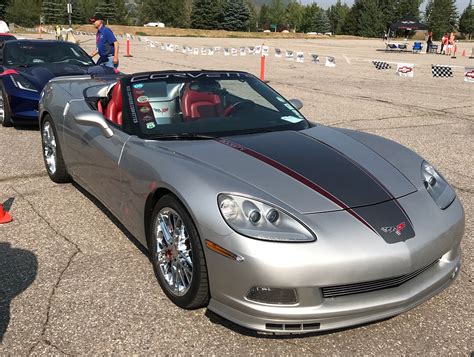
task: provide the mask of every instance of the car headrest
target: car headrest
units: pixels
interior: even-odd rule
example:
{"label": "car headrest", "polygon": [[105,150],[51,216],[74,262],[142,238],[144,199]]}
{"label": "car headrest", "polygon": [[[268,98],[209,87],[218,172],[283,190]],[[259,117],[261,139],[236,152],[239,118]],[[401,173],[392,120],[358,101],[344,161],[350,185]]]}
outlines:
{"label": "car headrest", "polygon": [[217,81],[213,80],[202,80],[198,81],[192,82],[189,85],[189,89],[200,92],[208,92],[217,93],[221,90],[221,86],[220,85]]}

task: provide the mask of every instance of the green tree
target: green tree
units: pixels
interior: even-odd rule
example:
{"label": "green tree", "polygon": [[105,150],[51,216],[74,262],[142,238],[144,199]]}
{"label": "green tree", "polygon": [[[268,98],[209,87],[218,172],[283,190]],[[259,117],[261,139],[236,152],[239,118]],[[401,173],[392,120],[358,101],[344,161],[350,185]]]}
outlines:
{"label": "green tree", "polygon": [[312,3],[312,4],[305,6],[303,10],[302,22],[301,23],[301,30],[306,33],[309,32],[314,32],[315,30],[315,24],[314,20],[322,10],[316,3]]}
{"label": "green tree", "polygon": [[313,30],[314,31],[319,33],[323,33],[329,32],[331,27],[329,19],[325,10],[321,9],[316,14],[313,20],[314,25]]}
{"label": "green tree", "polygon": [[246,4],[241,0],[225,0],[222,10],[223,19],[221,24],[221,28],[225,30],[232,31],[245,31],[248,27],[248,23],[250,16],[250,12]]}
{"label": "green tree", "polygon": [[264,3],[260,9],[259,14],[259,18],[258,23],[259,21],[258,27],[264,29],[268,29],[270,25],[271,21],[270,16],[270,8],[266,5]]}
{"label": "green tree", "polygon": [[298,3],[297,0],[291,0],[288,4],[286,8],[285,15],[286,21],[290,27],[295,32],[300,29],[301,21],[302,23],[303,10],[303,6]]}
{"label": "green tree", "polygon": [[455,0],[430,0],[426,6],[425,15],[426,22],[429,28],[433,33],[433,38],[438,40],[442,37],[444,33],[454,31],[456,30],[457,20],[457,13],[456,9]]}
{"label": "green tree", "polygon": [[189,17],[187,4],[186,0],[143,0],[141,8],[139,12],[140,21],[143,23],[161,21],[167,26],[172,27],[187,27],[189,23]]}
{"label": "green tree", "polygon": [[[72,23],[77,24],[81,24],[85,22],[85,17],[82,6],[81,5],[81,1],[79,0],[71,0],[72,10],[72,16],[71,14]],[[44,2],[46,0],[43,0],[43,4]],[[67,17],[67,12],[66,15]]]}
{"label": "green tree", "polygon": [[6,10],[8,6],[10,1],[8,0],[0,0],[0,19],[4,19],[5,18]]}
{"label": "green tree", "polygon": [[250,15],[248,23],[249,30],[255,32],[257,29],[259,20],[257,10],[252,0],[245,0],[245,4],[246,4],[249,10]]}
{"label": "green tree", "polygon": [[396,9],[399,18],[406,16],[413,16],[419,19],[419,8],[422,2],[422,0],[398,0],[398,3]]}
{"label": "green tree", "polygon": [[358,21],[360,15],[361,9],[361,7],[360,2],[356,1],[352,6],[347,14],[344,22],[342,26],[342,33],[347,34],[353,35],[357,35],[358,33],[359,26]]}
{"label": "green tree", "polygon": [[382,12],[378,5],[377,0],[357,0],[360,4],[360,15],[358,18],[358,28],[357,33],[359,36],[370,37],[378,37],[384,32],[385,26],[383,23]]}
{"label": "green tree", "polygon": [[470,40],[472,39],[474,32],[474,9],[472,6],[472,0],[470,0],[469,4],[463,12],[460,18],[459,23],[459,29],[461,33],[463,33],[466,38]]}
{"label": "green tree", "polygon": [[125,2],[125,0],[114,0],[115,6],[115,22],[113,23],[118,24],[129,25],[129,15]]}
{"label": "green tree", "polygon": [[277,25],[277,27],[285,24],[285,7],[283,1],[284,0],[272,0],[269,10],[269,16],[271,23]]}
{"label": "green tree", "polygon": [[328,15],[330,23],[331,32],[334,34],[341,34],[343,25],[346,17],[350,9],[345,3],[342,5],[341,0],[337,0],[336,4],[331,6],[328,10]]}
{"label": "green tree", "polygon": [[95,13],[101,14],[105,18],[105,22],[111,24],[115,23],[116,19],[115,1],[111,0],[100,0],[97,5]]}
{"label": "green tree", "polygon": [[190,21],[193,28],[200,29],[218,29],[220,26],[222,14],[222,10],[220,1],[216,0],[195,0],[193,3]]}
{"label": "green tree", "polygon": [[97,6],[99,2],[99,0],[79,0],[79,4],[78,5],[81,9],[84,17],[82,22],[88,23],[88,20],[95,14]]}
{"label": "green tree", "polygon": [[379,0],[379,6],[382,13],[384,26],[387,31],[392,23],[396,22],[400,17],[398,14],[398,1],[396,0]]}
{"label": "green tree", "polygon": [[66,4],[61,0],[43,0],[42,5],[42,13],[44,20],[44,24],[60,24],[64,23],[65,14],[65,10]]}
{"label": "green tree", "polygon": [[19,25],[28,27],[32,27],[39,24],[41,9],[41,0],[12,0],[7,8],[6,13],[6,18],[7,22],[12,22]]}

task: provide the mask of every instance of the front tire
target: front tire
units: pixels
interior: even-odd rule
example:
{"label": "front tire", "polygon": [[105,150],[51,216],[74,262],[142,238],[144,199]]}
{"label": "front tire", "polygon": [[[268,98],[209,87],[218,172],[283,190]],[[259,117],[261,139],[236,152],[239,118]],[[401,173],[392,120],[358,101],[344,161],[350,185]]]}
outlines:
{"label": "front tire", "polygon": [[56,183],[66,183],[72,181],[68,173],[64,162],[60,145],[58,140],[58,136],[53,122],[51,116],[47,113],[41,125],[41,131],[43,158],[47,172],[51,180]]}
{"label": "front tire", "polygon": [[194,309],[206,306],[209,300],[209,291],[207,271],[203,250],[197,230],[189,214],[183,204],[171,195],[165,195],[159,200],[154,209],[150,226],[150,254],[156,277],[163,291],[173,303],[184,309]]}
{"label": "front tire", "polygon": [[11,120],[11,113],[7,94],[2,83],[1,88],[1,96],[2,102],[0,107],[0,111],[3,112],[3,115],[0,114],[0,120],[3,127],[9,127],[13,126],[13,124]]}

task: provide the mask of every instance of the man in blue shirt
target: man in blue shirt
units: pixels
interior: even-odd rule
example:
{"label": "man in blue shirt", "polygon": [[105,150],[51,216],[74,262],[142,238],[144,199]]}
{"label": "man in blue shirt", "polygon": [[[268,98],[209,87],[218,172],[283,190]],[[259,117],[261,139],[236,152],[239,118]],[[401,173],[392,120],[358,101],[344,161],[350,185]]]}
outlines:
{"label": "man in blue shirt", "polygon": [[101,14],[97,14],[89,20],[94,25],[97,30],[96,39],[96,50],[91,53],[91,57],[95,57],[98,53],[99,57],[97,64],[113,68],[117,68],[119,63],[118,56],[119,44],[115,36],[112,31],[104,25],[104,18]]}

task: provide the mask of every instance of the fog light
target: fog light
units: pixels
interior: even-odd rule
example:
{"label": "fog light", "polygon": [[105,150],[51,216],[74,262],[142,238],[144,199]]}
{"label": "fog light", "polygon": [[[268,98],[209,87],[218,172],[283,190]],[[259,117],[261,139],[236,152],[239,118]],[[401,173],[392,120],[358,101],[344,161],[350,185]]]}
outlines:
{"label": "fog light", "polygon": [[246,296],[247,299],[252,301],[269,304],[286,305],[293,305],[297,303],[298,299],[297,294],[295,289],[276,288],[264,287],[252,287]]}

